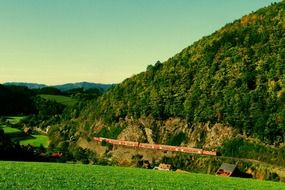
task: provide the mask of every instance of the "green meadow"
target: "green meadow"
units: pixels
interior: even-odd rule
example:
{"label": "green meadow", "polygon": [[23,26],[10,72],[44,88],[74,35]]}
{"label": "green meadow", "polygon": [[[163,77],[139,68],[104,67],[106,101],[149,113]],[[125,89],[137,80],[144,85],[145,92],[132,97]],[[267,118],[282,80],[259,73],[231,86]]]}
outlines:
{"label": "green meadow", "polygon": [[2,128],[4,132],[4,133],[9,135],[10,134],[19,134],[23,132],[19,129],[11,127],[9,127],[5,125],[1,125],[0,128]]}
{"label": "green meadow", "polygon": [[[33,146],[38,147],[41,145],[45,146],[43,147],[48,147],[49,140],[48,137],[49,136],[38,134],[27,135],[20,129],[8,126],[4,124],[0,124],[0,128],[3,129],[4,133],[8,135],[12,140],[13,141],[20,141],[18,142],[22,145],[27,145],[29,144]],[[13,116],[8,118],[5,120],[10,122],[9,123],[13,124],[13,125],[18,123],[25,117],[23,116]]]}
{"label": "green meadow", "polygon": [[8,127],[4,125],[3,124],[0,128],[2,128],[4,132],[4,133],[11,137],[12,140],[15,141],[20,141],[18,142],[22,145],[27,145],[29,144],[33,146],[38,147],[41,145],[45,146],[43,147],[48,147],[48,145],[49,141],[48,136],[44,135],[28,135],[24,134],[21,130],[16,128]]}
{"label": "green meadow", "polygon": [[73,98],[67,96],[59,95],[39,95],[43,98],[47,100],[54,101],[61,104],[68,106],[72,106],[76,104],[77,102],[77,100]]}
{"label": "green meadow", "polygon": [[11,116],[9,117],[5,120],[12,124],[17,124],[18,123],[26,117],[24,116]]}
{"label": "green meadow", "polygon": [[49,141],[48,136],[44,135],[31,135],[31,138],[21,140],[20,143],[22,145],[28,145],[28,144],[32,145],[36,147],[40,147],[38,146],[42,145],[45,147],[48,147],[48,143]]}
{"label": "green meadow", "polygon": [[212,190],[222,190],[226,189],[233,190],[244,190],[248,189],[253,190],[281,190],[285,189],[285,183],[280,183],[267,181],[263,181],[251,179],[231,178],[214,176],[210,175],[191,173],[188,174],[164,171],[159,171],[143,169],[106,166],[72,164],[50,163],[36,163],[0,161],[0,185],[1,189],[69,189],[85,189],[124,190],[133,189],[137,190],[152,189],[176,189],[184,189],[201,190],[205,189]]}

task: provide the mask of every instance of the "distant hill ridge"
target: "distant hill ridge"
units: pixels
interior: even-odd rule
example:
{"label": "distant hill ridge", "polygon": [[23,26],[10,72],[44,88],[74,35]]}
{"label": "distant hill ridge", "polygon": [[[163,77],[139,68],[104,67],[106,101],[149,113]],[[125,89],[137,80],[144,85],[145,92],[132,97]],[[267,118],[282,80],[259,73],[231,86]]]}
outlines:
{"label": "distant hill ridge", "polygon": [[79,88],[88,89],[97,88],[105,90],[109,89],[113,84],[106,84],[96,83],[86,82],[68,83],[60,85],[49,85],[33,83],[19,82],[5,82],[7,83],[3,83],[3,85],[11,85],[20,86],[24,86],[30,89],[38,89],[46,87],[53,87],[58,89],[62,91],[67,91],[73,89]]}
{"label": "distant hill ridge", "polygon": [[2,84],[6,86],[12,85],[15,86],[22,86],[26,87],[30,89],[38,89],[46,87],[48,87],[48,85],[42,84],[33,83],[19,82],[6,82]]}

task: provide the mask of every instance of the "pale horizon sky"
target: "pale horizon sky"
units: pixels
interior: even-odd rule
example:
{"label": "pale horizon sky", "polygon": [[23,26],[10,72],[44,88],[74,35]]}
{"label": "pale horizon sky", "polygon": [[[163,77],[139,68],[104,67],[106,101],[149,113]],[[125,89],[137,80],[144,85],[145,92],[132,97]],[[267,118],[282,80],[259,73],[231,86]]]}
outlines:
{"label": "pale horizon sky", "polygon": [[145,0],[41,0],[0,0],[0,83],[9,82],[29,82],[42,83],[50,85],[84,81],[100,83],[118,83],[131,76],[146,70],[147,65],[153,64],[158,60],[165,61],[205,35],[209,35],[226,24],[234,21],[244,15],[277,1],[277,0]]}

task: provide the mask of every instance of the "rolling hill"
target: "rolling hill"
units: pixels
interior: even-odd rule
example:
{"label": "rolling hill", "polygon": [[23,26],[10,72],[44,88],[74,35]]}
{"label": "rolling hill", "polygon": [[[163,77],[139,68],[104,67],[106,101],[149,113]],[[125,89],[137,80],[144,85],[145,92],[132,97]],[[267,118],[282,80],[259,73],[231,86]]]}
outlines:
{"label": "rolling hill", "polygon": [[106,90],[110,88],[113,85],[111,84],[103,84],[97,83],[83,82],[80,82],[76,83],[70,83],[59,85],[51,86],[54,87],[62,91],[67,91],[72,89],[81,88],[86,89],[84,90],[95,88]]}
{"label": "rolling hill", "polygon": [[[95,101],[88,103],[77,119],[76,129],[71,129],[74,131],[83,129],[89,137],[100,136],[142,142],[199,147],[210,149],[221,149],[224,155],[231,155],[231,151],[249,158],[258,159],[258,154],[263,154],[262,150],[267,150],[269,145],[278,148],[282,147],[285,141],[285,61],[285,2],[276,3],[245,16],[227,25],[210,35],[203,38],[180,52],[163,63],[159,62],[148,66],[146,71],[132,77],[113,87]],[[272,150],[268,159],[276,158],[275,151]],[[240,145],[248,147],[238,151],[234,148]],[[244,150],[256,150],[255,154],[242,152]],[[285,162],[281,155],[276,156],[281,158],[284,166]],[[265,147],[257,149],[258,146]]]}
{"label": "rolling hill", "polygon": [[40,89],[46,87],[53,87],[60,90],[61,91],[66,91],[79,88],[82,88],[86,90],[89,89],[97,88],[99,89],[106,90],[110,88],[113,84],[108,84],[94,83],[86,82],[68,83],[60,85],[49,85],[33,83],[17,82],[7,82],[2,85],[11,86],[22,86],[26,87],[30,89]]}
{"label": "rolling hill", "polygon": [[278,146],[285,142],[285,110],[284,106],[285,100],[285,24],[285,3],[280,1],[243,17],[227,25],[210,35],[205,37],[186,48],[176,55],[163,63],[159,62],[148,66],[146,71],[129,78],[112,88],[100,98],[89,104],[83,110],[79,119],[84,125],[93,126],[91,134],[136,141],[178,145],[185,144],[190,146],[215,148],[221,145],[225,139],[241,135],[254,138],[264,143]]}
{"label": "rolling hill", "polygon": [[3,85],[10,86],[21,86],[26,87],[30,89],[39,89],[45,87],[47,87],[47,85],[43,84],[32,83],[20,82],[5,82],[7,83],[3,83]]}

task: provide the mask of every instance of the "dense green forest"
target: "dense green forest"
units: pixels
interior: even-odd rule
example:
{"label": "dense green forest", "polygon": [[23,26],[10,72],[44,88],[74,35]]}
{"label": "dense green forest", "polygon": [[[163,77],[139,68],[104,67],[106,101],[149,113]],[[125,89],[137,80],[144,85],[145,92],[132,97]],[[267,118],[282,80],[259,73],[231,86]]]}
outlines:
{"label": "dense green forest", "polygon": [[284,142],[285,132],[285,54],[285,2],[280,2],[259,10],[229,24],[209,36],[203,38],[163,63],[159,62],[148,66],[146,71],[127,79],[122,83],[111,88],[108,92],[85,108],[81,113],[82,120],[89,122],[89,126],[102,121],[109,126],[115,126],[118,121],[127,117],[137,119],[141,117],[152,117],[159,120],[175,117],[186,118],[190,127],[197,123],[203,123],[210,122],[211,124],[220,123],[228,125],[237,129],[243,134],[256,137],[269,144],[279,144]]}
{"label": "dense green forest", "polygon": [[45,87],[37,89],[32,90],[28,88],[23,86],[19,86],[11,85],[12,86],[4,85],[6,86],[0,84],[0,104],[1,108],[0,111],[0,116],[21,115],[40,115],[48,117],[52,115],[61,114],[66,106],[66,105],[60,103],[51,99],[46,99],[41,97],[40,95],[59,95],[63,97],[70,97],[76,100],[80,100],[81,104],[88,100],[93,100],[102,95],[105,90],[95,88],[91,89],[77,88],[64,91],[59,90],[53,87]]}
{"label": "dense green forest", "polygon": [[33,92],[25,87],[13,86],[6,86],[0,85],[0,103],[1,107],[0,112],[0,116],[3,115],[13,115],[22,114],[22,115],[34,113],[35,111],[35,107],[34,107],[32,98],[34,94],[33,93]]}

